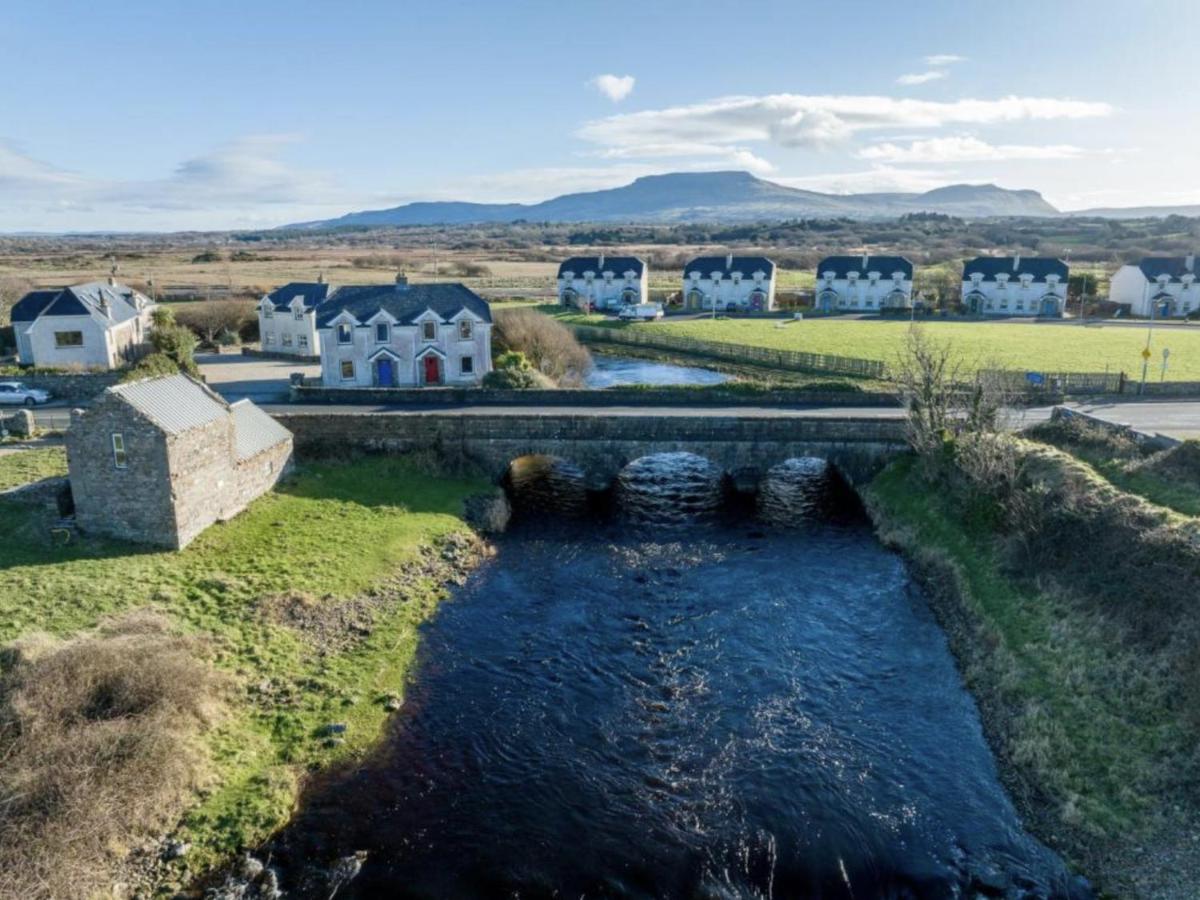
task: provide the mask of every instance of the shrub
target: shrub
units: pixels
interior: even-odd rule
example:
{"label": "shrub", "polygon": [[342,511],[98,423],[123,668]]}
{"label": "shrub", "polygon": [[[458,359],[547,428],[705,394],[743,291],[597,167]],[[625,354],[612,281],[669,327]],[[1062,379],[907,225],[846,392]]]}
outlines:
{"label": "shrub", "polygon": [[501,354],[495,361],[493,370],[483,377],[483,386],[489,388],[512,389],[553,388],[554,384],[550,379],[533,368],[524,354],[516,351],[508,351]]}
{"label": "shrub", "polygon": [[117,864],[134,843],[174,825],[203,770],[204,757],[197,736],[219,713],[220,681],[197,653],[201,643],[172,634],[165,620],[153,614],[135,613],[103,630],[62,643],[28,640],[6,648],[0,661],[0,821],[0,897],[6,900],[94,896],[107,887]]}
{"label": "shrub", "polygon": [[578,386],[591,367],[591,355],[576,339],[570,329],[561,323],[533,309],[497,309],[494,314],[493,344],[498,352],[515,351],[523,354],[533,368],[560,386]]}
{"label": "shrub", "polygon": [[219,251],[213,250],[207,250],[191,258],[191,262],[194,264],[212,263],[222,261],[223,257]]}

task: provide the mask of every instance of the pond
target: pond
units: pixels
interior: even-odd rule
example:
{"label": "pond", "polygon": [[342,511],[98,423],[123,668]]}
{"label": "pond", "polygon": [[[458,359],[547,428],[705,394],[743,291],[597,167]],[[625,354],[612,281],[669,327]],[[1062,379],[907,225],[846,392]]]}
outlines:
{"label": "pond", "polygon": [[593,367],[585,381],[585,387],[597,389],[628,385],[652,385],[659,386],[682,385],[708,385],[724,383],[731,380],[731,376],[706,368],[657,362],[651,360],[613,356],[605,354],[593,354]]}

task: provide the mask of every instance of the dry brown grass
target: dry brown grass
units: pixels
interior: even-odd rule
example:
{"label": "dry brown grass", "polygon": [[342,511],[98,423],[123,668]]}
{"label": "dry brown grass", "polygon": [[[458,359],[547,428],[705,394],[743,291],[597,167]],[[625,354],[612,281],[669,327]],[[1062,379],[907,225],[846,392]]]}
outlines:
{"label": "dry brown grass", "polygon": [[204,758],[197,737],[219,712],[220,681],[198,654],[198,643],[174,634],[161,616],[145,612],[131,614],[98,631],[64,642],[30,638],[4,649],[0,671],[0,874],[0,899],[29,900],[86,897],[106,888],[119,864],[135,843],[169,828],[177,820],[203,772]]}
{"label": "dry brown grass", "polygon": [[493,343],[496,352],[512,351],[522,353],[537,370],[561,386],[578,386],[591,367],[591,355],[576,339],[572,331],[560,322],[533,309],[511,308],[494,311]]}

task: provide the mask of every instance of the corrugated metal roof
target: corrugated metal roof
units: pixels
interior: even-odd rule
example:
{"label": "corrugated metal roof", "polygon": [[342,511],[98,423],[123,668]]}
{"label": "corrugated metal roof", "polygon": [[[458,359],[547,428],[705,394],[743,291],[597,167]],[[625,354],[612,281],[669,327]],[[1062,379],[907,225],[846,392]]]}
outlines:
{"label": "corrugated metal roof", "polygon": [[291,433],[273,418],[246,398],[233,404],[231,408],[234,418],[237,455],[239,460],[247,459],[291,437]]}
{"label": "corrugated metal roof", "polygon": [[118,385],[107,390],[118,395],[169,434],[177,434],[204,425],[228,414],[228,407],[223,400],[199,383],[183,374],[155,378]]}

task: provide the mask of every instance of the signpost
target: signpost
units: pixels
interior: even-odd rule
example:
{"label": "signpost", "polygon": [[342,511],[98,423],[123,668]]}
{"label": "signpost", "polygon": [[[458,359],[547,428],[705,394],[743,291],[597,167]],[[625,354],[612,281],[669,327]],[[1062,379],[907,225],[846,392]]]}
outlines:
{"label": "signpost", "polygon": [[1143,364],[1141,382],[1139,388],[1139,394],[1144,393],[1144,386],[1147,380],[1148,364],[1152,354],[1149,348],[1149,336],[1147,340],[1147,345],[1142,352]]}
{"label": "signpost", "polygon": [[1169,348],[1164,348],[1162,352],[1162,361],[1160,378],[1160,382],[1165,381],[1165,376],[1167,371],[1170,352]]}

